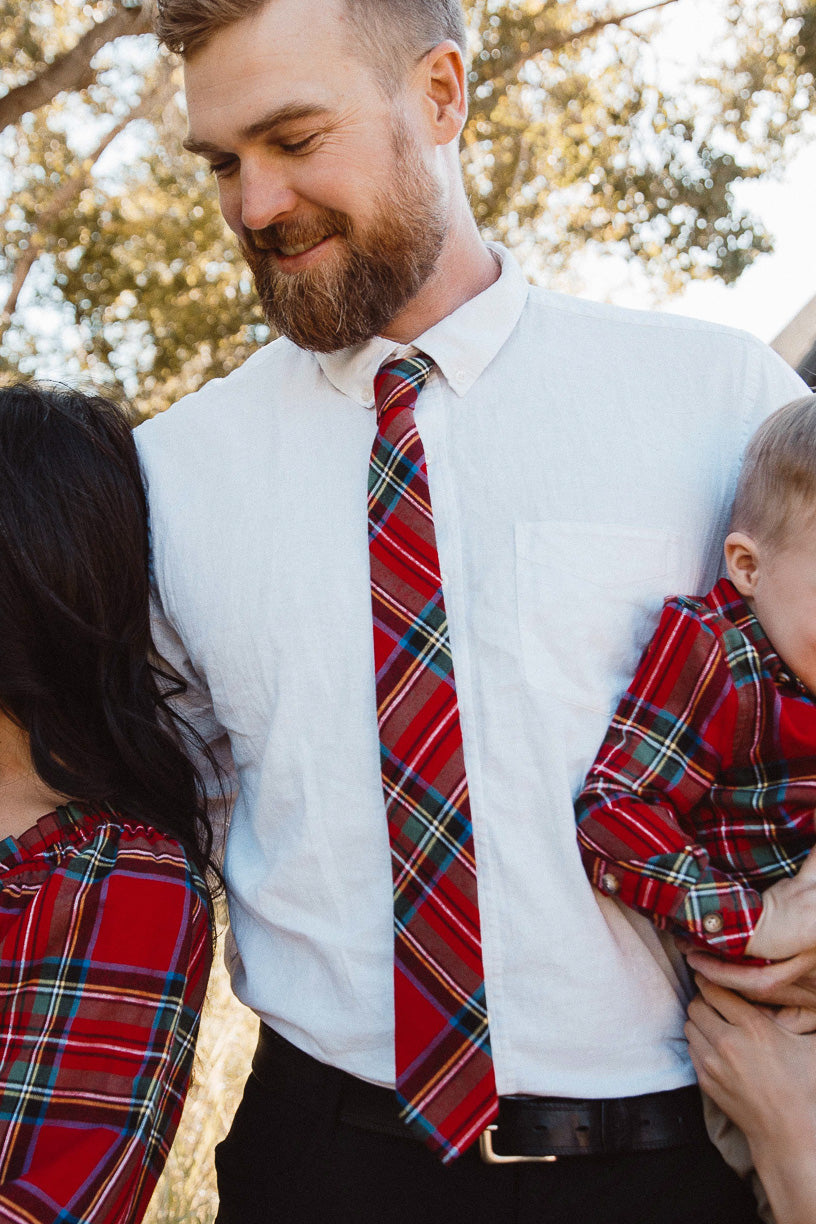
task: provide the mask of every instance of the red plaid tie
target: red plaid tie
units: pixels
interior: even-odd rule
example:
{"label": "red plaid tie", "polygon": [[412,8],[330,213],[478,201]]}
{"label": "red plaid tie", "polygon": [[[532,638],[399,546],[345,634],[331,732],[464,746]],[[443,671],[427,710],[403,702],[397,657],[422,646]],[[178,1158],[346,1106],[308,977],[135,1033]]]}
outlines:
{"label": "red plaid tie", "polygon": [[403,1119],[446,1163],[460,1155],[494,1118],[498,1108],[488,1028],[473,839],[459,715],[424,453],[414,420],[414,406],[434,363],[422,355],[384,365],[374,379],[378,425],[369,471],[369,532],[377,698],[382,778],[391,844],[395,922],[395,1040],[397,1095]]}

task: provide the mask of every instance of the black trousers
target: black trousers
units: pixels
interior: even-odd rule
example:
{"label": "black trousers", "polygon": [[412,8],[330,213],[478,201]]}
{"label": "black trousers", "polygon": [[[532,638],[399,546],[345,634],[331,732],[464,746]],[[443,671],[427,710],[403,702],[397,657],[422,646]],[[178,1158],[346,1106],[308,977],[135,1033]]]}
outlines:
{"label": "black trousers", "polygon": [[447,1168],[418,1142],[374,1133],[340,1121],[334,1103],[283,1099],[250,1075],[230,1133],[215,1151],[220,1203],[216,1224],[759,1224],[752,1194],[726,1166],[713,1146],[703,1140],[661,1151],[612,1156],[584,1155],[559,1159],[556,1163],[488,1167],[473,1148]]}

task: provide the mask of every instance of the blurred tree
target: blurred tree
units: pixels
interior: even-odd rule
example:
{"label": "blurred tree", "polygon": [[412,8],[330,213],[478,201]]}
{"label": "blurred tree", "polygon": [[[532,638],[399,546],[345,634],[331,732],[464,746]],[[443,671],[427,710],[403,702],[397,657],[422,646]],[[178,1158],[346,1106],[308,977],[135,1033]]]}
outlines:
{"label": "blurred tree", "polygon": [[[221,220],[207,171],[179,149],[184,123],[177,77],[149,34],[149,5],[121,0],[0,1],[0,113],[0,360],[7,369],[77,376],[88,370],[96,383],[139,388],[139,406],[153,412],[206,379],[228,371],[268,336],[240,257]],[[585,249],[614,250],[641,265],[654,282],[673,292],[695,277],[733,281],[771,243],[760,222],[735,204],[734,185],[773,169],[802,134],[814,90],[816,0],[714,1],[729,10],[732,32],[718,68],[683,90],[662,90],[649,45],[662,13],[685,0],[605,0],[466,0],[472,32],[471,114],[464,136],[463,162],[477,217],[486,234],[517,246],[531,274],[558,285]]]}
{"label": "blurred tree", "polygon": [[808,134],[808,113],[812,117],[816,96],[816,0],[753,0],[749,5],[742,0],[730,0],[727,11],[735,54],[729,57],[725,72],[708,78],[706,84],[729,129],[762,171],[771,168],[779,161],[786,159]]}
{"label": "blurred tree", "polygon": [[[15,50],[14,66],[17,71],[29,69],[20,84],[9,84],[7,93],[0,99],[0,129],[18,121],[26,112],[37,109],[51,101],[63,90],[77,91],[92,84],[96,75],[91,63],[97,51],[107,43],[123,35],[147,33],[150,29],[150,11],[148,6],[119,7],[86,30],[73,45],[57,53],[46,63],[32,62],[22,38]],[[23,36],[22,17],[18,7],[15,24],[4,25],[3,42],[8,46],[15,25]],[[37,15],[29,11],[25,20],[39,24]],[[0,10],[4,17],[11,5],[5,3]],[[49,31],[55,32],[49,22]]]}

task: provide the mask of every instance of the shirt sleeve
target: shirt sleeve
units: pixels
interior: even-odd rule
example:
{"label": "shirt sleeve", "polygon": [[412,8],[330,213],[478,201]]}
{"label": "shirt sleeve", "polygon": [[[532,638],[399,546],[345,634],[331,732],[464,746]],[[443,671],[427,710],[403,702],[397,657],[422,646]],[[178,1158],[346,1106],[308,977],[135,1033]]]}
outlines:
{"label": "shirt sleeve", "polygon": [[747,411],[746,424],[746,441],[766,418],[775,410],[796,399],[810,394],[810,388],[789,364],[773,350],[755,338],[750,337],[757,357],[752,387],[753,394],[747,392],[745,400]]}
{"label": "shirt sleeve", "polygon": [[92,1221],[96,1224],[134,1224],[142,1219],[176,1131],[190,1075],[199,1020],[211,959],[209,920],[202,884],[192,874],[180,847],[151,829],[104,826],[94,839],[52,873],[0,938],[0,1220],[5,1224],[45,1224]]}
{"label": "shirt sleeve", "polygon": [[[159,592],[154,583],[151,596],[151,631],[158,669],[165,674],[171,691],[170,701],[173,708],[195,735],[185,737],[186,750],[198,770],[207,792],[209,817],[214,833],[214,856],[223,858],[230,815],[238,789],[238,783],[228,735],[216,716],[208,686],[195,670],[181,638],[165,613]],[[221,770],[217,777],[208,759],[201,749],[201,742],[207,745]],[[176,677],[182,681],[182,690],[173,694]]]}
{"label": "shirt sleeve", "polygon": [[683,601],[670,601],[665,608],[656,632],[643,657],[629,691],[624,695],[576,804],[577,834],[584,866],[595,887],[652,917],[657,925],[685,935],[698,945],[725,956],[741,956],[761,912],[760,894],[712,866],[708,852],[695,838],[694,811],[731,760],[739,710],[739,697],[720,638]]}

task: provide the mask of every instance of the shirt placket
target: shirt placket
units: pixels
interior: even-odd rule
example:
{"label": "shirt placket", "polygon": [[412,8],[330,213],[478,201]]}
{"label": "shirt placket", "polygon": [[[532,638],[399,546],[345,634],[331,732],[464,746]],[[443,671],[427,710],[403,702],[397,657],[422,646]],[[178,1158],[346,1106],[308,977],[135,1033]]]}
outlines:
{"label": "shirt placket", "polygon": [[453,414],[467,411],[467,399],[457,396],[438,371],[429,381],[418,403],[415,418],[425,452],[445,601],[448,617],[472,816],[474,845],[476,854],[483,960],[494,1065],[498,1082],[507,1062],[503,1054],[503,998],[501,942],[502,931],[497,912],[497,892],[492,881],[494,857],[491,853],[488,824],[484,816],[484,790],[478,732],[478,698],[474,681],[475,673],[468,630],[468,607],[473,595],[466,588],[464,569],[463,527],[460,518],[457,491],[457,455],[450,441]]}

